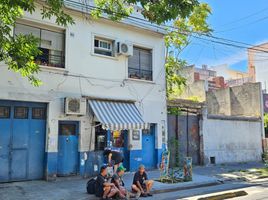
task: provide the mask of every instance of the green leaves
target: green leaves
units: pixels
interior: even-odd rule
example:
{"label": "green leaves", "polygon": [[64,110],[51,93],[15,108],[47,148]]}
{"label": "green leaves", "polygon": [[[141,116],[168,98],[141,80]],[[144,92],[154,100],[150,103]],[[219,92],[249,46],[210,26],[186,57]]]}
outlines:
{"label": "green leaves", "polygon": [[18,36],[11,38],[10,38],[9,42],[6,42],[2,49],[4,53],[3,59],[10,69],[21,74],[23,77],[27,77],[31,84],[35,86],[39,86],[42,82],[33,75],[37,74],[39,71],[39,66],[35,63],[34,58],[39,55],[42,51],[39,51],[38,46],[39,40],[34,37],[35,36],[29,35],[18,35]]}
{"label": "green leaves", "polygon": [[42,9],[42,13],[41,13],[43,18],[46,18],[51,19],[52,16],[56,17],[56,23],[59,25],[66,26],[69,24],[74,24],[74,21],[71,16],[67,14],[63,11],[64,1],[62,0],[46,0],[46,4],[44,5]]}
{"label": "green leaves", "polygon": [[181,69],[184,67],[185,67],[186,63],[185,61],[178,59],[172,56],[167,56],[166,61],[165,67],[166,71],[166,83],[167,95],[169,98],[176,97],[173,95],[178,95],[186,84],[186,79],[182,76],[180,74]]}
{"label": "green leaves", "polygon": [[165,41],[167,49],[167,52],[172,51],[177,55],[172,56],[168,55],[166,58],[166,68],[167,90],[167,98],[175,98],[179,96],[183,89],[186,83],[186,79],[180,74],[181,69],[187,65],[186,61],[179,58],[180,54],[184,49],[190,42],[191,36],[194,34],[208,34],[212,31],[207,23],[207,19],[211,11],[210,7],[206,3],[200,4],[194,6],[188,17],[184,18],[181,16],[177,16],[177,19],[173,21],[173,26],[168,30],[168,34],[165,37]]}
{"label": "green leaves", "polygon": [[127,1],[123,0],[95,0],[96,7],[97,8],[91,11],[91,15],[96,18],[100,18],[103,13],[109,14],[108,15],[111,20],[117,21],[122,19],[128,16],[133,12],[133,8]]}
{"label": "green leaves", "polygon": [[120,20],[125,17],[130,15],[133,10],[132,5],[139,5],[143,8],[142,15],[151,22],[159,24],[170,21],[175,19],[179,16],[185,19],[193,10],[193,8],[199,4],[198,0],[95,0],[96,7],[99,8],[92,12],[94,16],[100,16],[102,11],[103,12],[107,13],[109,17],[113,20]]}
{"label": "green leaves", "polygon": [[[39,41],[34,36],[30,35],[22,35],[16,36],[12,34],[12,27],[14,27],[16,20],[22,17],[25,11],[29,12],[31,13],[35,11],[35,0],[0,0],[0,60],[7,64],[9,69],[20,74],[28,79],[33,86],[39,86],[42,82],[36,76],[39,71],[39,66],[35,62],[35,57],[41,53],[38,48]],[[74,24],[72,17],[64,13],[63,8],[63,0],[47,0],[45,5],[43,6],[42,13],[43,18],[48,18],[50,19],[53,15],[56,19],[56,23],[60,25],[66,26],[68,24]]]}

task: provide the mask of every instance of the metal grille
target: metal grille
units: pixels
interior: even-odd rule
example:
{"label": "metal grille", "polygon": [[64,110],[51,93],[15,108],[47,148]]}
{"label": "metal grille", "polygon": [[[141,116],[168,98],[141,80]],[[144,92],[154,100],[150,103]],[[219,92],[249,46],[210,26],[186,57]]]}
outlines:
{"label": "metal grille", "polygon": [[32,108],[32,119],[45,119],[46,117],[46,112],[45,108]]}
{"label": "metal grille", "polygon": [[150,50],[134,47],[133,50],[133,56],[129,57],[128,62],[128,72],[129,78],[139,79],[148,80],[152,81],[152,51]]}
{"label": "metal grille", "polygon": [[10,107],[6,106],[0,106],[0,118],[10,118]]}
{"label": "metal grille", "polygon": [[14,112],[14,118],[19,119],[27,119],[28,117],[28,107],[15,107]]}

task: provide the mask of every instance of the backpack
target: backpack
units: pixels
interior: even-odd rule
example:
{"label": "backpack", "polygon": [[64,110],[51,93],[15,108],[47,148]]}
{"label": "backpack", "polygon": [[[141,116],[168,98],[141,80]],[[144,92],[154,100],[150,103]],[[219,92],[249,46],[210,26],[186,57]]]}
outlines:
{"label": "backpack", "polygon": [[87,188],[87,193],[90,194],[95,194],[95,189],[96,181],[97,177],[96,177],[89,179],[89,181],[87,183],[86,190]]}

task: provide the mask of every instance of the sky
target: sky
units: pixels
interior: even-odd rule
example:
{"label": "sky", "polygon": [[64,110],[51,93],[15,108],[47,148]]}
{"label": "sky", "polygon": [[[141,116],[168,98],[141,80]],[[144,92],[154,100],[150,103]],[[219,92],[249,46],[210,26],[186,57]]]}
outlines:
{"label": "sky", "polygon": [[[208,22],[213,30],[213,35],[219,37],[246,43],[253,45],[260,44],[268,41],[268,0],[202,0],[210,5],[212,9],[212,13],[208,20]],[[224,64],[228,64],[232,70],[233,69],[243,71],[247,70],[247,49],[238,48],[207,42],[201,40],[193,39],[188,47],[182,52],[181,57],[187,60],[188,64],[194,64],[200,67],[204,64],[210,66],[214,66]]]}

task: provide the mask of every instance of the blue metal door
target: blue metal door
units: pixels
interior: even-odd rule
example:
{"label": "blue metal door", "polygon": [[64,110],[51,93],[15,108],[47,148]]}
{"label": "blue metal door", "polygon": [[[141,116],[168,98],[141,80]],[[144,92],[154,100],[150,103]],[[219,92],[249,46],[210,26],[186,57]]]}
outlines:
{"label": "blue metal door", "polygon": [[30,180],[43,178],[44,172],[45,135],[46,113],[46,104],[38,103],[21,102],[13,101],[0,101],[0,177],[0,182],[4,182],[24,180]]}
{"label": "blue metal door", "polygon": [[10,150],[11,124],[10,115],[11,107],[6,105],[1,105],[0,108],[0,153],[0,182],[5,182],[9,180],[10,171],[9,168]]}
{"label": "blue metal door", "polygon": [[153,125],[152,125],[149,131],[150,132],[143,132],[142,137],[142,164],[148,169],[152,169],[156,167],[156,162],[155,145],[155,129]]}
{"label": "blue metal door", "polygon": [[58,175],[61,176],[65,176],[78,174],[79,165],[78,142],[78,131],[79,126],[78,122],[66,121],[63,121],[59,122],[59,132],[58,153]]}
{"label": "blue metal door", "polygon": [[123,150],[124,156],[124,160],[123,164],[126,169],[129,170],[130,166],[129,165],[129,152],[128,145],[129,147],[128,140],[128,131],[127,130],[123,131],[124,133],[124,146]]}

